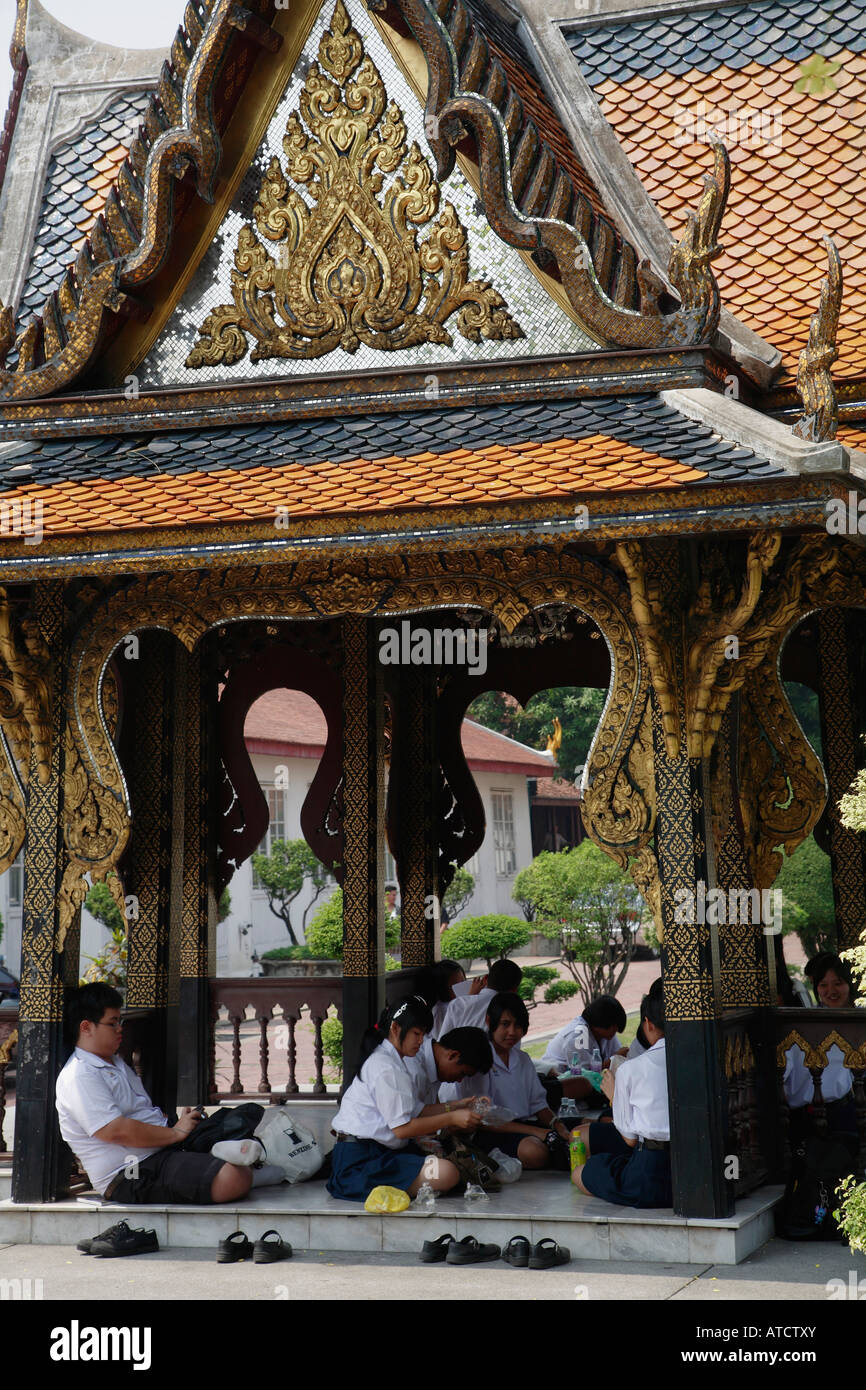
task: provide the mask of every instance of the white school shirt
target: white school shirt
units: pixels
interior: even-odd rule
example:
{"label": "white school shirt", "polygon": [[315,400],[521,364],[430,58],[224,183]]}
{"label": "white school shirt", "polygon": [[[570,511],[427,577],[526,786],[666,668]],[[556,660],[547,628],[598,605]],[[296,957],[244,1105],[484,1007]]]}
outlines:
{"label": "white school shirt", "polygon": [[[450,1006],[451,1000],[438,1002],[432,1006],[432,1010],[434,1022],[433,1028],[429,1037],[436,1039],[440,1036],[441,1030],[441,1025]],[[425,1037],[425,1043],[429,1038]]]}
{"label": "white school shirt", "polygon": [[[581,1024],[585,1025],[589,1031],[591,1051],[593,1043],[599,1047],[603,1063],[615,1055],[622,1045],[617,1035],[610,1039],[595,1039],[590,1027],[582,1015],[564,1026],[548,1044],[542,1060],[549,1068],[562,1066],[569,1068],[575,1048],[574,1043],[576,1031]],[[582,1065],[589,1066],[590,1052]]]}
{"label": "white school shirt", "polygon": [[486,986],[476,994],[456,998],[450,1002],[443,1018],[439,1032],[433,1035],[438,1039],[453,1029],[460,1027],[477,1027],[485,1030],[486,1013],[490,1003],[498,992]]}
{"label": "white school shirt", "polygon": [[409,1141],[394,1134],[394,1129],[407,1123],[419,1113],[423,1106],[418,1100],[412,1078],[403,1058],[386,1038],[364,1063],[359,1074],[345,1093],[333,1122],[333,1129],[360,1139],[372,1139],[390,1149],[402,1149]]}
{"label": "white school shirt", "polygon": [[[789,1107],[798,1108],[812,1103],[814,1092],[812,1075],[805,1065],[805,1056],[799,1045],[794,1044],[786,1051],[786,1065],[783,1080],[784,1091]],[[853,1083],[852,1072],[844,1066],[844,1052],[834,1043],[827,1051],[828,1065],[822,1070],[821,1083],[822,1095],[825,1103],[844,1098],[851,1092]]]}
{"label": "white school shirt", "polygon": [[441,1101],[460,1100],[477,1095],[489,1095],[495,1105],[510,1109],[518,1120],[534,1116],[540,1111],[549,1108],[546,1094],[533,1060],[516,1045],[509,1052],[507,1061],[502,1060],[494,1047],[491,1072],[464,1078],[459,1082],[442,1084],[439,1095]]}
{"label": "white school shirt", "polygon": [[437,1071],[433,1046],[433,1038],[427,1034],[422,1045],[415,1057],[404,1059],[413,1082],[416,1096],[422,1108],[438,1103],[440,1082]]}
{"label": "white school shirt", "polygon": [[617,1069],[613,1102],[613,1123],[624,1139],[648,1139],[658,1141],[670,1140],[670,1128],[665,1046],[665,1039],[661,1038],[639,1057],[626,1062]]}
{"label": "white school shirt", "polygon": [[110,1182],[133,1159],[143,1160],[159,1150],[155,1147],[135,1148],[94,1138],[96,1132],[117,1118],[127,1118],[161,1127],[168,1125],[167,1116],[151,1102],[139,1077],[118,1055],[109,1061],[77,1046],[56,1080],[55,1101],[62,1136],[79,1159],[96,1190],[103,1194]]}

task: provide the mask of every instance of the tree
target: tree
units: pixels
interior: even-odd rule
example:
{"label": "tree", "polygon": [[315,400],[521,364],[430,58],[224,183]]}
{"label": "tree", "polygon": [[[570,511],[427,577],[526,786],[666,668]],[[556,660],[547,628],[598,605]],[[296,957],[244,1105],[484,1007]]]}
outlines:
{"label": "tree", "polygon": [[485,692],[474,701],[467,711],[469,717],[486,726],[542,751],[553,731],[553,718],[559,718],[562,730],[562,741],[552,775],[570,781],[574,779],[576,767],[586,762],[589,749],[603,710],[604,692],[596,688],[558,687],[537,693],[523,709],[513,697],[496,691]]}
{"label": "tree", "polygon": [[[343,959],[343,891],[339,888],[316,910],[306,934],[306,942],[313,957],[318,959],[339,960]],[[400,919],[386,919],[385,938],[386,949],[390,951],[400,949]],[[386,956],[386,969],[399,968],[391,957]]]}
{"label": "tree", "polygon": [[301,927],[305,929],[307,916],[312,906],[328,885],[330,874],[303,838],[290,841],[274,840],[270,854],[254,853],[252,857],[253,868],[265,890],[271,911],[284,922],[293,946],[299,943],[291,922],[291,904],[299,896],[308,879],[315,891],[303,915]]}
{"label": "tree", "polygon": [[91,915],[111,932],[120,931],[125,934],[126,924],[110,890],[106,883],[96,883],[89,889],[84,902],[84,906]]}
{"label": "tree", "polygon": [[513,951],[527,944],[531,936],[530,928],[518,918],[497,913],[465,918],[448,929],[443,941],[451,958],[468,961],[470,969],[474,958],[484,959],[489,969],[494,959],[506,957]]}
{"label": "tree", "polygon": [[811,835],[783,862],[774,886],[783,893],[783,923],[785,933],[796,931],[808,959],[823,950],[835,950],[836,928],[831,862]]}
{"label": "tree", "polygon": [[643,901],[628,875],[606,854],[587,839],[577,849],[541,853],[515,879],[512,896],[532,909],[536,927],[559,939],[563,962],[588,1001],[602,993],[615,995],[624,980],[633,953],[635,929],[644,913]]}
{"label": "tree", "polygon": [[470,871],[462,866],[455,868],[454,877],[444,895],[444,905],[447,911],[449,923],[455,919],[471,899],[475,888],[475,880]]}

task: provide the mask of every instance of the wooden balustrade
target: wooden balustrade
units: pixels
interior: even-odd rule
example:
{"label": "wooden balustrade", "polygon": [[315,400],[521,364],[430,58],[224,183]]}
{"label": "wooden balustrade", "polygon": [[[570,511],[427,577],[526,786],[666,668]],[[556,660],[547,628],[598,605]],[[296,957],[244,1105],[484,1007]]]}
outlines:
{"label": "wooden balustrade", "polygon": [[766,1011],[741,1010],[728,1013],[722,1019],[721,1057],[727,1088],[727,1145],[726,1162],[731,1163],[731,1170],[727,1174],[733,1182],[736,1196],[740,1197],[765,1182],[775,1165],[775,1114],[770,1117],[771,1123],[767,1125],[766,1100],[768,1091],[772,1105],[772,1087],[768,1085],[767,1068],[763,1078],[757,1060],[762,1054],[762,1037],[767,1027]]}
{"label": "wooden balustrade", "polygon": [[[271,977],[267,978],[217,978],[210,980],[210,1026],[209,1103],[232,1099],[265,1099],[276,1103],[292,1096],[306,1099],[327,1098],[328,1092],[324,1076],[324,1056],[322,1028],[332,1006],[340,1018],[342,1003],[342,977],[300,978]],[[309,1020],[313,1025],[312,1089],[304,1090],[298,1078],[298,1025]],[[255,1069],[257,1060],[259,1077],[256,1089],[251,1088],[249,1068]],[[219,1073],[228,1062],[228,1086]],[[219,1038],[221,1026],[230,1028],[229,1037]]]}

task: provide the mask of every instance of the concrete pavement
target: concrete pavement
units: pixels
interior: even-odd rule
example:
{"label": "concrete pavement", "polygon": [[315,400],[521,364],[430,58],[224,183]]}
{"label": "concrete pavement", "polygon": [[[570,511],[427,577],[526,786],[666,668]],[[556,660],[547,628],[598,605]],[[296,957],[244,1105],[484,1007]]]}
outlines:
{"label": "concrete pavement", "polygon": [[397,1254],[298,1251],[293,1259],[267,1267],[247,1263],[217,1266],[214,1252],[201,1249],[171,1249],[154,1254],[108,1261],[80,1255],[70,1246],[8,1245],[0,1248],[0,1300],[14,1296],[16,1287],[7,1281],[30,1280],[30,1298],[75,1303],[86,1300],[184,1301],[188,1300],[265,1301],[460,1301],[677,1302],[798,1302],[866,1301],[866,1257],[835,1244],[794,1245],[774,1239],[738,1267],[580,1261],[549,1271],[516,1270],[499,1261],[466,1268],[421,1264],[416,1257]]}

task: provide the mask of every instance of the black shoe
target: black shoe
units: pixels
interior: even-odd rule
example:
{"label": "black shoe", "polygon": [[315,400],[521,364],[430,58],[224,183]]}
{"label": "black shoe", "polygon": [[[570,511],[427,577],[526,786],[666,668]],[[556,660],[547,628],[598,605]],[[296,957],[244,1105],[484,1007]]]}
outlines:
{"label": "black shoe", "polygon": [[292,1257],[293,1253],[291,1245],[283,1241],[276,1230],[272,1229],[266,1232],[255,1242],[253,1258],[254,1263],[271,1263]]}
{"label": "black shoe", "polygon": [[241,1231],[237,1231],[228,1237],[220,1240],[218,1247],[217,1262],[222,1263],[233,1263],[238,1261],[252,1258],[254,1251],[253,1242]]}
{"label": "black shoe", "polygon": [[467,1236],[461,1240],[452,1242],[447,1248],[446,1263],[463,1265],[476,1263],[500,1258],[500,1246],[495,1244],[480,1244],[474,1236]]}
{"label": "black shoe", "polygon": [[92,1246],[96,1240],[109,1240],[119,1235],[125,1236],[130,1234],[130,1229],[125,1221],[121,1221],[104,1232],[100,1233],[93,1237],[85,1239],[77,1243],[76,1249],[82,1254],[89,1255],[93,1253]]}
{"label": "black shoe", "polygon": [[450,1234],[444,1234],[435,1240],[424,1242],[420,1253],[420,1259],[426,1263],[435,1263],[445,1261],[448,1248],[455,1238]]}
{"label": "black shoe", "polygon": [[155,1252],[159,1250],[158,1240],[154,1230],[145,1231],[142,1227],[132,1231],[122,1222],[116,1227],[92,1240],[90,1250],[91,1255],[102,1257],[113,1257]]}

